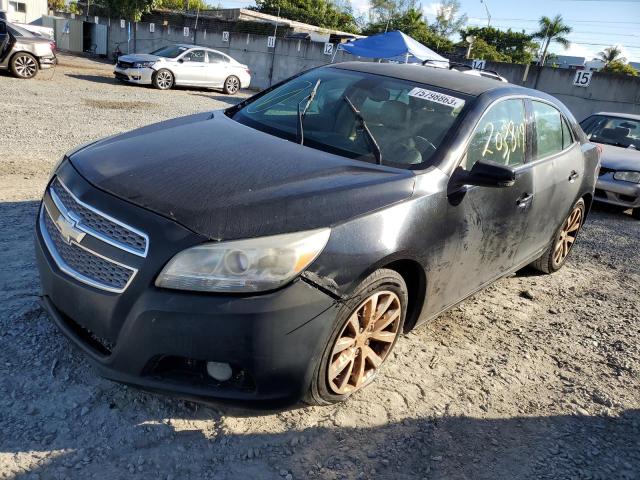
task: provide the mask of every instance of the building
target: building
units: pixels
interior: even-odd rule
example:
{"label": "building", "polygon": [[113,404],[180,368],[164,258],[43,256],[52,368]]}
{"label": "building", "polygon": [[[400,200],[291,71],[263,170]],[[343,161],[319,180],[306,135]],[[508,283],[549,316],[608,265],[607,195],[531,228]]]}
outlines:
{"label": "building", "polygon": [[545,66],[549,66],[554,67],[568,69],[583,69],[585,62],[585,57],[572,56],[564,55],[556,55],[558,56],[553,56],[545,61]]}
{"label": "building", "polygon": [[0,9],[6,12],[8,21],[18,23],[31,23],[40,19],[43,15],[47,15],[48,11],[48,7],[47,0],[0,0]]}

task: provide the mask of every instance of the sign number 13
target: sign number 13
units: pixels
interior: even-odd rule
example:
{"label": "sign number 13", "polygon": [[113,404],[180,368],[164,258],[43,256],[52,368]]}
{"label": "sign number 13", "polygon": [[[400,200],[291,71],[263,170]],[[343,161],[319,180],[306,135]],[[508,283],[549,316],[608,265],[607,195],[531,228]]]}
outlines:
{"label": "sign number 13", "polygon": [[575,86],[584,87],[588,87],[590,83],[592,75],[593,72],[587,71],[577,71],[575,76],[574,78],[573,85]]}

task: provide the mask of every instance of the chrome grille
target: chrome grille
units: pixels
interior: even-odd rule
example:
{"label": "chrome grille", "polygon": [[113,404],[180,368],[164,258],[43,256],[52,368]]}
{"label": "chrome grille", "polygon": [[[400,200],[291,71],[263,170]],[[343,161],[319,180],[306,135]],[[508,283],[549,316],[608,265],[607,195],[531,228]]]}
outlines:
{"label": "chrome grille", "polygon": [[140,256],[146,256],[148,245],[148,239],[144,234],[124,225],[83,203],[74,196],[56,177],[52,183],[50,188],[53,193],[52,198],[59,208],[68,212],[77,219],[77,226],[88,234],[98,238],[112,245]]}
{"label": "chrome grille", "polygon": [[59,267],[68,274],[83,282],[105,290],[120,292],[124,291],[135,274],[137,270],[113,262],[73,242],[67,243],[54,223],[47,209],[43,205],[41,213],[41,230],[50,251]]}

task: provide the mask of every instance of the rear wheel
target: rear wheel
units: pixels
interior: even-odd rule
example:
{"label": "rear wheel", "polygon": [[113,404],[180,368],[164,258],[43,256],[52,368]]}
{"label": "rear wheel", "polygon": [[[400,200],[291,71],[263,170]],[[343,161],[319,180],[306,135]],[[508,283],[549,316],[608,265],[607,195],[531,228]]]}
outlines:
{"label": "rear wheel", "polygon": [[346,400],[351,395],[371,383],[377,374],[380,367],[388,357],[402,331],[405,318],[408,298],[407,290],[404,280],[397,272],[385,268],[375,272],[364,280],[350,300],[346,302],[339,313],[330,338],[326,345],[319,363],[316,367],[310,388],[305,399],[309,403],[315,405],[326,405]]}
{"label": "rear wheel", "polygon": [[26,52],[20,52],[12,57],[10,64],[10,68],[13,75],[19,78],[27,79],[35,77],[38,71],[38,63],[36,58],[32,55]]}
{"label": "rear wheel", "polygon": [[162,90],[166,90],[171,88],[174,84],[174,78],[173,73],[166,69],[161,69],[154,73],[152,78],[152,82],[155,88]]}
{"label": "rear wheel", "polygon": [[229,94],[231,95],[236,94],[240,87],[240,80],[235,76],[230,76],[225,80],[224,84],[224,88],[223,90],[225,94]]}
{"label": "rear wheel", "polygon": [[572,249],[578,234],[582,226],[586,210],[584,201],[581,198],[574,206],[568,216],[558,230],[551,245],[548,248],[543,255],[531,264],[532,267],[544,273],[552,273],[560,269],[566,261]]}

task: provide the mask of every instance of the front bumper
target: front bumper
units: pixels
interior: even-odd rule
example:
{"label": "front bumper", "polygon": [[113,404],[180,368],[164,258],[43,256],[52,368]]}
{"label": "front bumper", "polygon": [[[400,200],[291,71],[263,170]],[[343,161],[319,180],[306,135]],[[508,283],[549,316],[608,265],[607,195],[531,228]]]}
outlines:
{"label": "front bumper", "polygon": [[126,69],[116,66],[114,69],[114,76],[118,79],[132,83],[148,85],[152,84],[152,78],[154,71],[152,68],[145,67],[139,68],[126,68]]}
{"label": "front bumper", "polygon": [[598,178],[595,191],[594,200],[604,203],[626,208],[640,208],[640,184],[616,180],[613,177],[613,173],[609,172]]}
{"label": "front bumper", "polygon": [[[117,381],[200,400],[211,398],[239,401],[268,401],[268,405],[293,403],[300,399],[308,387],[313,371],[333,325],[337,307],[334,299],[300,278],[278,291],[257,295],[230,295],[183,292],[155,288],[154,280],[159,270],[173,254],[166,250],[167,243],[151,224],[155,221],[172,223],[90,187],[68,164],[57,173],[74,192],[84,193],[82,200],[97,206],[103,211],[123,213],[125,208],[141,218],[137,223],[130,215],[126,222],[146,229],[149,234],[149,256],[140,260],[138,273],[123,293],[107,292],[81,282],[61,270],[47,247],[39,223],[36,236],[36,257],[42,285],[42,304],[63,333],[84,352],[101,375]],[[217,382],[206,374],[206,361],[229,363],[235,374],[228,382]],[[195,240],[185,233],[185,240],[175,240],[173,250]],[[169,233],[174,238],[181,227],[167,226],[178,230]]]}

